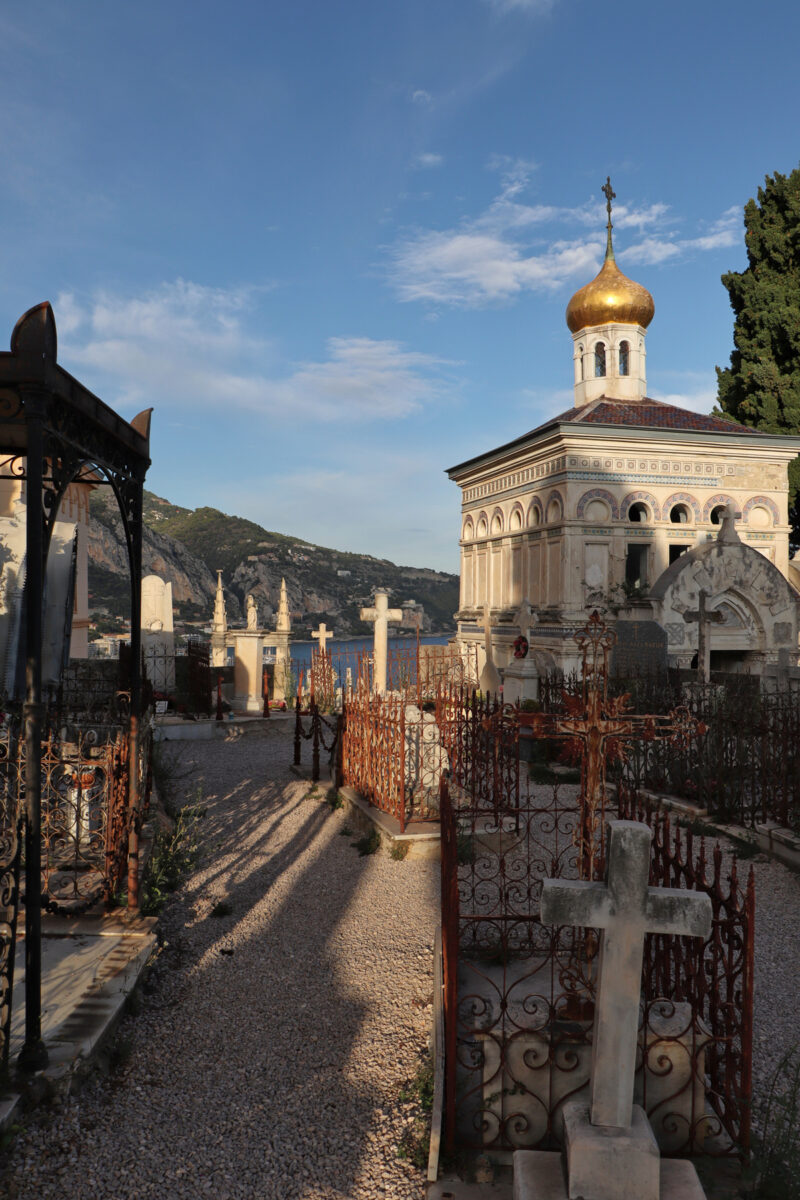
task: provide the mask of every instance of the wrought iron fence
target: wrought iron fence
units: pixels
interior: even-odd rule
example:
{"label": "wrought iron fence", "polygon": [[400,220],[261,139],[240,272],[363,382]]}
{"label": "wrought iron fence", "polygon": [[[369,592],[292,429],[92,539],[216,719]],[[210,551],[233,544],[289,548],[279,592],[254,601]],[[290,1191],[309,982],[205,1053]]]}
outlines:
{"label": "wrought iron fence", "polygon": [[483,697],[461,685],[438,689],[434,699],[421,705],[401,694],[372,695],[360,689],[345,701],[342,724],[341,774],[343,783],[356,789],[369,803],[398,819],[402,832],[409,821],[438,821],[440,780],[445,776],[477,804],[514,804],[519,788],[518,726],[499,700]]}
{"label": "wrought iron fence", "polygon": [[[550,800],[527,796],[513,810],[454,803],[442,781],[442,901],[446,1058],[446,1137],[448,1144],[494,1151],[558,1146],[562,1104],[584,1093],[589,1078],[598,932],[544,927],[539,920],[539,898],[544,877],[579,877],[581,813],[574,789],[554,789]],[[712,934],[703,947],[683,938],[649,937],[645,953],[636,1100],[645,1106],[664,1153],[731,1153],[748,1145],[752,1042],[753,882],[741,893],[734,868],[725,882],[718,850],[708,877],[704,848],[644,810],[635,811],[654,822],[651,882],[700,888],[711,896],[714,918]]]}
{"label": "wrought iron fence", "polygon": [[[760,690],[755,677],[730,675],[706,685],[682,679],[674,672],[668,681],[660,677],[636,676],[610,680],[609,687],[615,694],[628,693],[634,706],[661,715],[678,706],[683,706],[702,728],[697,737],[682,744],[634,743],[617,772],[631,785],[682,796],[718,817],[751,828],[757,823],[771,821],[800,833],[800,690],[789,685],[772,691]],[[544,712],[564,712],[565,698],[578,693],[581,685],[579,676],[562,677],[554,674],[541,681],[541,705]]]}
{"label": "wrought iron fence", "polygon": [[[151,783],[152,729],[146,724],[138,740],[140,794],[133,809],[129,802],[129,738],[118,728],[112,731],[102,726],[80,730],[65,725],[59,732],[49,731],[41,742],[41,904],[47,911],[75,913],[85,911],[100,901],[111,907],[125,888],[130,833],[139,831],[148,811]],[[13,720],[5,726],[0,737],[0,833],[7,838],[23,815],[26,744]]]}
{"label": "wrought iron fence", "polygon": [[[477,680],[477,652],[475,647],[460,647],[453,645],[419,645],[413,642],[406,646],[390,649],[387,656],[387,692],[419,705],[434,701],[440,691],[456,687],[474,687]],[[293,672],[300,692],[306,699],[313,694],[318,705],[324,709],[340,709],[345,699],[357,693],[372,693],[374,682],[372,650],[346,647],[330,652],[312,648],[311,667],[293,661]]]}
{"label": "wrought iron fence", "polygon": [[5,823],[0,829],[0,1087],[5,1083],[8,1071],[11,1014],[20,887],[20,869],[24,822],[21,817],[18,821]]}

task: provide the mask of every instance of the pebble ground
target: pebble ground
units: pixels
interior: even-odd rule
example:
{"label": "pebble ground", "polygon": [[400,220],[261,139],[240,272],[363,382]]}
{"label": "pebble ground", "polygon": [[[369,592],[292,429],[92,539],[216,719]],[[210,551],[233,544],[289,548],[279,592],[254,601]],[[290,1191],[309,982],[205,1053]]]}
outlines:
{"label": "pebble ground", "polygon": [[[265,738],[182,744],[180,764],[187,800],[199,785],[208,812],[199,825],[203,854],[200,867],[170,901],[160,919],[165,943],[148,977],[139,1014],[124,1021],[117,1043],[117,1066],[107,1077],[97,1076],[77,1095],[31,1114],[11,1149],[0,1182],[0,1194],[14,1200],[72,1197],[82,1200],[187,1200],[207,1196],[220,1200],[404,1200],[424,1195],[423,1172],[397,1153],[420,1113],[407,1090],[426,1054],[432,1016],[432,951],[438,912],[438,863],[392,860],[385,851],[361,858],[345,833],[345,817],[288,772],[292,742],[288,723],[275,721]],[[781,1059],[799,1040],[795,993],[800,967],[800,875],[759,854],[753,862],[757,889],[754,1039],[754,1116]],[[231,908],[227,916],[212,915],[219,904]],[[730,847],[723,841],[727,875]],[[749,864],[740,864],[742,884]]]}
{"label": "pebble ground", "polygon": [[[275,721],[267,737],[180,745],[187,797],[199,784],[208,813],[199,824],[204,854],[199,868],[170,901],[162,916],[165,944],[149,976],[140,1013],[122,1024],[115,1057],[125,1059],[108,1077],[96,1077],[76,1095],[31,1116],[14,1144],[0,1189],[12,1200],[71,1197],[77,1200],[195,1200],[206,1195],[217,1200],[402,1200],[422,1197],[424,1173],[397,1154],[419,1112],[406,1090],[425,1057],[431,1025],[433,944],[438,914],[438,863],[392,859],[385,850],[361,858],[345,833],[345,817],[288,772],[291,750],[290,725]],[[218,904],[231,907],[229,915],[212,915]]]}

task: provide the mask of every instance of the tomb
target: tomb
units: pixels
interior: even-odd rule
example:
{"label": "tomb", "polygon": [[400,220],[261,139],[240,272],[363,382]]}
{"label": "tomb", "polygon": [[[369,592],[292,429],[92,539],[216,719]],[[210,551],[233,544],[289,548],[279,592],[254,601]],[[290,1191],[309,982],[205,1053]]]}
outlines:
{"label": "tomb", "polygon": [[681,1197],[702,1199],[703,1192],[692,1163],[661,1159],[655,1136],[643,1108],[633,1102],[644,942],[646,932],[707,938],[711,928],[711,899],[704,893],[648,886],[651,830],[638,822],[613,820],[608,823],[608,863],[605,883],[549,879],[544,881],[541,902],[542,923],[600,929],[600,951],[592,1039],[589,1101],[571,1100],[562,1106],[564,1153],[520,1150],[514,1155],[514,1200],[659,1200]]}

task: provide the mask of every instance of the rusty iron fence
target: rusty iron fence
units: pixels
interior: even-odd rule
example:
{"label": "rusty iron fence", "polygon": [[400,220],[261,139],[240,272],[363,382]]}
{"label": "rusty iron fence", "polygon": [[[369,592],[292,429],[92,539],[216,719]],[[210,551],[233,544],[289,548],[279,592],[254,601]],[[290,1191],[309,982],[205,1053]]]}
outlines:
{"label": "rusty iron fence", "polygon": [[[86,911],[102,901],[108,908],[121,901],[127,878],[130,833],[138,834],[148,813],[152,776],[152,730],[150,722],[143,727],[137,740],[139,791],[132,804],[129,794],[130,740],[121,730],[99,725],[81,729],[66,725],[57,731],[50,728],[41,742],[41,906],[49,912],[75,914]],[[0,833],[5,839],[23,817],[26,746],[17,721],[8,720],[0,733]],[[127,903],[136,903],[136,897],[128,897]]]}
{"label": "rusty iron fence", "polygon": [[346,699],[342,716],[341,782],[356,789],[372,805],[397,819],[402,833],[410,821],[437,821],[439,817],[439,784],[443,776],[452,780],[452,785],[478,805],[499,803],[513,806],[519,793],[518,727],[512,718],[512,712],[494,697],[483,697],[463,686],[452,685],[438,690],[434,699],[417,704],[414,698],[400,694],[372,695],[361,689]]}
{"label": "rusty iron fence", "polygon": [[[433,701],[441,690],[456,687],[474,687],[477,681],[477,652],[475,647],[460,647],[453,645],[423,645],[412,642],[407,646],[391,648],[387,656],[387,692],[419,705]],[[310,666],[293,662],[293,673],[302,697],[308,698],[313,694],[319,706],[327,710],[340,709],[347,698],[357,693],[372,693],[374,683],[373,655],[370,649],[344,647],[331,652],[312,649]]]}
{"label": "rusty iron fence", "polygon": [[[539,917],[539,898],[544,877],[579,878],[581,809],[575,788],[554,788],[549,798],[529,794],[513,810],[454,803],[445,780],[442,784],[442,903],[446,1062],[445,1136],[447,1145],[491,1152],[558,1146],[560,1139],[560,1112],[565,1101],[587,1094],[599,933],[542,926]],[[753,875],[741,891],[734,863],[726,880],[718,848],[709,873],[704,845],[629,801],[627,812],[649,820],[654,831],[651,865],[651,883],[696,887],[710,894],[714,915],[712,934],[703,947],[686,938],[649,937],[643,971],[643,1002],[636,1098],[646,1108],[663,1153],[732,1154],[748,1146],[752,1051]]]}
{"label": "rusty iron fence", "polygon": [[[615,695],[628,694],[632,705],[660,715],[681,706],[702,729],[695,738],[679,744],[637,743],[630,748],[625,762],[617,765],[614,772],[636,787],[682,796],[720,818],[751,828],[765,821],[800,832],[800,689],[788,685],[771,691],[759,690],[757,678],[741,675],[717,676],[715,681],[706,685],[671,674],[670,680],[644,675],[609,680],[610,689]],[[580,676],[561,677],[555,673],[541,680],[541,709],[552,714],[565,712],[565,698],[580,694]]]}

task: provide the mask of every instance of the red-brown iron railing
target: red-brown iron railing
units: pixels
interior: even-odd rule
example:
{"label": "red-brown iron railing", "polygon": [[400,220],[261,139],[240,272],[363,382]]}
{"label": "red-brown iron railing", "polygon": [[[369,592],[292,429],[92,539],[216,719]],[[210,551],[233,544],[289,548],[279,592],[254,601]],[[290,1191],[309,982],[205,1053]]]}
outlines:
{"label": "red-brown iron railing", "polygon": [[[445,1130],[447,1143],[488,1151],[554,1147],[560,1142],[560,1112],[566,1100],[584,1094],[588,1084],[598,932],[546,928],[539,920],[539,898],[544,877],[579,878],[581,813],[574,788],[555,788],[551,797],[527,796],[512,811],[452,803],[446,783],[442,787],[442,900],[446,1066]],[[643,1011],[636,1099],[644,1104],[664,1153],[734,1153],[748,1148],[752,1052],[753,880],[741,892],[734,867],[724,882],[721,852],[714,851],[712,872],[707,873],[704,847],[631,803],[624,814],[650,817],[654,831],[650,878],[654,884],[695,887],[710,894],[714,916],[712,935],[701,948],[682,938],[648,937],[643,972]]]}

